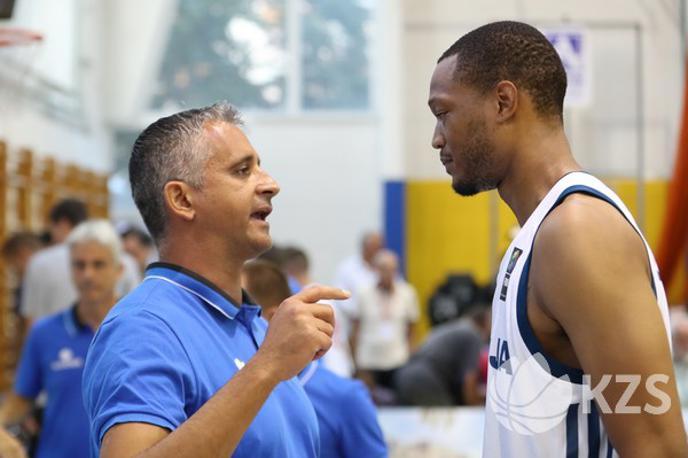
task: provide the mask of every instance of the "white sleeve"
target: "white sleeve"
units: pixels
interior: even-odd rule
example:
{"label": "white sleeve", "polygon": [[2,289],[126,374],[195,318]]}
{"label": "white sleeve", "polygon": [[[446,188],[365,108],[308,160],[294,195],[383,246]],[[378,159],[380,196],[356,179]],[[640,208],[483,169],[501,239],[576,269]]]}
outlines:
{"label": "white sleeve", "polygon": [[420,316],[419,303],[416,291],[414,287],[407,283],[408,290],[409,292],[408,297],[407,308],[407,317],[408,321],[414,323],[418,321]]}
{"label": "white sleeve", "polygon": [[116,288],[117,293],[121,296],[126,295],[139,285],[141,281],[138,265],[135,259],[124,252],[121,259],[122,261],[123,269],[122,276],[119,281]]}
{"label": "white sleeve", "polygon": [[351,319],[360,319],[363,313],[363,309],[365,302],[365,291],[359,289],[354,293],[353,291],[351,298],[347,300],[348,307],[346,312]]}
{"label": "white sleeve", "polygon": [[23,316],[29,318],[37,318],[44,315],[43,310],[46,303],[44,281],[44,273],[42,272],[41,265],[34,256],[29,262],[25,276],[23,280],[20,311]]}

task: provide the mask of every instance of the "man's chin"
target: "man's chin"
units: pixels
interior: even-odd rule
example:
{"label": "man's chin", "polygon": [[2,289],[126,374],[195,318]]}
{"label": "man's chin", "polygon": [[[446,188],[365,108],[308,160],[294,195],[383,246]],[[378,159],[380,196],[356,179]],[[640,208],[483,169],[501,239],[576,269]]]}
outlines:
{"label": "man's chin", "polygon": [[468,197],[475,195],[479,193],[496,189],[498,185],[487,181],[469,182],[464,182],[453,180],[452,185],[453,190],[459,195]]}
{"label": "man's chin", "polygon": [[92,303],[96,303],[101,301],[104,295],[105,294],[99,293],[94,293],[88,292],[90,293],[81,294],[79,297],[79,301],[82,302],[91,304]]}
{"label": "man's chin", "polygon": [[251,245],[257,256],[269,250],[272,246],[272,239],[269,233],[262,235],[264,236],[253,238]]}
{"label": "man's chin", "polygon": [[479,188],[473,184],[469,183],[464,183],[453,181],[452,186],[453,190],[459,195],[467,197],[475,195],[481,192]]}

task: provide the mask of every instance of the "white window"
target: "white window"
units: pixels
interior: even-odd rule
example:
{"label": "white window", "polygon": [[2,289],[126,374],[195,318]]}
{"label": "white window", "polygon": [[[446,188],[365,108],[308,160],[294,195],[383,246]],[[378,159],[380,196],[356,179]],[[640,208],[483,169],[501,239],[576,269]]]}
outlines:
{"label": "white window", "polygon": [[368,111],[371,105],[370,72],[370,30],[373,13],[371,0],[179,0],[178,13],[170,34],[150,109],[167,111],[205,105],[220,99],[227,99],[242,110],[278,111],[289,113],[318,110]]}

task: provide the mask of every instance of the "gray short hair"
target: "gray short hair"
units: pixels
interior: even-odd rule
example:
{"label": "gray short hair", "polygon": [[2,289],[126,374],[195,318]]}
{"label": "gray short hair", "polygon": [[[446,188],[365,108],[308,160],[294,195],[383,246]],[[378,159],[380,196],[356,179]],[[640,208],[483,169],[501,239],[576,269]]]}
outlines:
{"label": "gray short hair", "polygon": [[165,185],[171,180],[180,180],[195,188],[200,188],[203,184],[203,169],[209,155],[202,138],[203,126],[210,121],[221,121],[236,125],[241,125],[240,115],[237,109],[227,102],[219,102],[210,106],[183,111],[157,120],[141,133],[134,144],[129,164],[129,174],[133,198],[153,239],[158,243],[164,237],[166,230],[166,215],[163,191]]}
{"label": "gray short hair", "polygon": [[80,224],[74,228],[67,238],[66,242],[70,250],[76,245],[88,242],[95,242],[107,248],[112,254],[115,264],[121,264],[122,250],[122,244],[119,236],[112,224],[108,220],[89,220]]}

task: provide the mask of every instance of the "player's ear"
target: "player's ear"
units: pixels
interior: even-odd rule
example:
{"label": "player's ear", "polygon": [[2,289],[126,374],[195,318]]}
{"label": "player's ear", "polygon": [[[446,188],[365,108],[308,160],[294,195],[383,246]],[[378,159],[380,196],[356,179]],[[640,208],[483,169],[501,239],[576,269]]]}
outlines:
{"label": "player's ear", "polygon": [[186,221],[192,221],[195,217],[195,210],[193,206],[192,189],[188,184],[182,181],[170,181],[165,184],[163,191],[163,194],[166,206],[169,212]]}
{"label": "player's ear", "polygon": [[511,119],[514,115],[518,106],[519,101],[518,98],[518,89],[511,81],[505,80],[498,83],[495,88],[495,92],[497,107],[497,122],[505,122]]}

